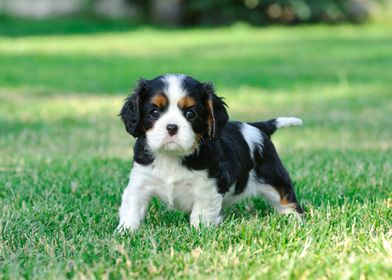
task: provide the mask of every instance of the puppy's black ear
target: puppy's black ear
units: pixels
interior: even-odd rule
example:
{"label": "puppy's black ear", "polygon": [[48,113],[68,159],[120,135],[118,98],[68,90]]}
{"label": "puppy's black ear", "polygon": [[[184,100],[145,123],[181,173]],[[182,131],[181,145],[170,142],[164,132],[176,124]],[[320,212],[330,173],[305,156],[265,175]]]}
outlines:
{"label": "puppy's black ear", "polygon": [[215,93],[212,83],[204,83],[203,86],[204,90],[207,92],[207,96],[206,105],[208,113],[208,117],[207,121],[208,127],[208,134],[211,140],[215,140],[219,138],[224,127],[228,121],[229,117],[226,110],[226,104],[221,97],[218,97]]}
{"label": "puppy's black ear", "polygon": [[146,87],[147,81],[143,79],[140,79],[132,95],[128,96],[124,102],[124,104],[119,115],[123,121],[127,132],[136,138],[143,134],[142,119],[141,112],[141,108],[140,108],[144,93],[146,91]]}

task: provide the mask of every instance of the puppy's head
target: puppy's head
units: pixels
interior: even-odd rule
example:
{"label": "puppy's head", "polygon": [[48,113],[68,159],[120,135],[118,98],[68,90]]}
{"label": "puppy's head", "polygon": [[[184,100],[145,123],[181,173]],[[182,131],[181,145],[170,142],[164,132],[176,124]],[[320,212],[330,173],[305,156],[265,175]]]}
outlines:
{"label": "puppy's head", "polygon": [[221,98],[215,95],[212,84],[208,83],[202,83],[190,77],[183,75],[164,75],[151,80],[140,80],[133,94],[126,99],[120,115],[125,125],[126,130],[134,137],[139,137],[146,134],[147,143],[149,150],[154,153],[162,153],[180,155],[187,155],[192,153],[202,141],[213,141],[219,138],[221,131],[227,122],[228,118],[224,103]]}

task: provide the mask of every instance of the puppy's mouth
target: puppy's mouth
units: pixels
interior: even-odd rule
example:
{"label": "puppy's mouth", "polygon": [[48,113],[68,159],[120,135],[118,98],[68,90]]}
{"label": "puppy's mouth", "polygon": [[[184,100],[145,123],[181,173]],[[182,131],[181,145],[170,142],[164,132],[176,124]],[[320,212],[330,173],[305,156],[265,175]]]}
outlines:
{"label": "puppy's mouth", "polygon": [[165,150],[172,150],[176,149],[181,148],[181,145],[175,137],[168,137],[164,139],[161,145],[161,148]]}
{"label": "puppy's mouth", "polygon": [[177,137],[166,137],[163,141],[161,145],[159,150],[164,153],[168,153],[178,155],[185,155],[190,153],[189,149],[186,149],[179,141]]}

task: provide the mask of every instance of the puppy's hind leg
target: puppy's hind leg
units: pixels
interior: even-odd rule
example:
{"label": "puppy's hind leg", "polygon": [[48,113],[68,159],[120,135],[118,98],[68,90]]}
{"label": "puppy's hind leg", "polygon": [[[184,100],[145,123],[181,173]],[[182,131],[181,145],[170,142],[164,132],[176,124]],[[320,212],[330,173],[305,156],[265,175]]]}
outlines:
{"label": "puppy's hind leg", "polygon": [[259,192],[272,203],[279,213],[287,214],[290,213],[302,214],[303,210],[297,200],[291,179],[288,173],[284,167],[270,139],[264,139],[264,144],[262,150],[256,151],[255,156],[255,162],[256,164],[255,171],[257,179],[261,182]]}
{"label": "puppy's hind leg", "polygon": [[288,189],[283,188],[266,184],[260,184],[259,193],[269,201],[274,207],[278,213],[285,214],[295,214],[298,216],[303,214],[303,210],[299,204],[297,200],[294,192],[292,188]]}

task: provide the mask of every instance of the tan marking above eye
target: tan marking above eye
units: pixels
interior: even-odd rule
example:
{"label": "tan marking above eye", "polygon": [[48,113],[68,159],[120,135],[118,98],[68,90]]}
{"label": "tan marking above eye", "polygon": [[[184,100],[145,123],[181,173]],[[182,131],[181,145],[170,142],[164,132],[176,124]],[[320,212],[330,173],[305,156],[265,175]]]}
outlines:
{"label": "tan marking above eye", "polygon": [[159,93],[152,97],[151,102],[151,103],[160,108],[167,106],[168,102],[168,100],[166,96],[160,93]]}
{"label": "tan marking above eye", "polygon": [[178,107],[182,109],[188,108],[193,106],[196,105],[196,100],[189,96],[185,96],[181,98],[180,99],[178,102]]}

